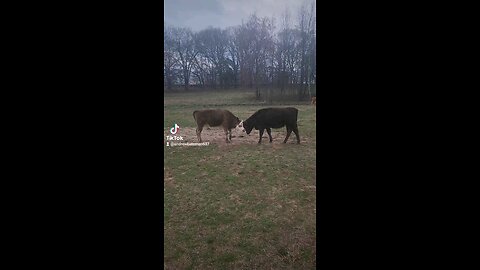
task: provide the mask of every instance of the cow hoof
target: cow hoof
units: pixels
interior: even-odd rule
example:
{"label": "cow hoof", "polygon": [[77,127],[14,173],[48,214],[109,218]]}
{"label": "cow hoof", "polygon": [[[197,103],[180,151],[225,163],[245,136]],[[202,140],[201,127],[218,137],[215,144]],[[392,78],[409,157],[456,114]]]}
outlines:
{"label": "cow hoof", "polygon": [[272,141],[269,142],[272,143]]}

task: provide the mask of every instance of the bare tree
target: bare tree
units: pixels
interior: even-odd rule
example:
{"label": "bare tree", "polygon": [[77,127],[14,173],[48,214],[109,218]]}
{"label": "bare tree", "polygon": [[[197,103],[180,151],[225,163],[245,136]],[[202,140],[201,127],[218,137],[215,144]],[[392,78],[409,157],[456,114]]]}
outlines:
{"label": "bare tree", "polygon": [[307,79],[306,81],[308,89],[309,98],[313,97],[312,96],[311,91],[312,78],[314,77],[315,63],[315,55],[316,45],[315,38],[316,40],[315,30],[316,26],[315,7],[315,1],[311,1],[307,27],[307,50],[306,57],[308,60],[306,64],[306,69]]}
{"label": "bare tree", "polygon": [[184,86],[187,91],[189,86],[190,80],[191,70],[194,63],[194,60],[197,53],[194,46],[193,34],[191,30],[187,28],[173,28],[173,40],[178,62],[179,62],[181,68]]}
{"label": "bare tree", "polygon": [[238,58],[240,69],[240,80],[243,85],[252,88],[256,89],[256,97],[260,99],[260,86],[268,84],[272,66],[272,51],[275,51],[274,46],[273,33],[274,27],[273,20],[266,18],[258,18],[255,13],[249,17],[249,20],[236,29],[234,43],[238,52]]}
{"label": "bare tree", "polygon": [[231,27],[226,29],[227,45],[227,64],[232,71],[232,75],[233,75],[232,79],[232,83],[235,89],[236,88],[238,87],[239,68],[240,70],[239,63],[239,53],[237,44],[235,42],[235,27]]}
{"label": "bare tree", "polygon": [[199,55],[204,65],[203,66],[209,78],[209,83],[212,87],[216,87],[218,83],[222,87],[227,86],[228,78],[233,76],[228,62],[228,58],[226,57],[228,45],[228,37],[227,32],[217,28],[209,28],[199,32],[196,36],[196,42]]}
{"label": "bare tree", "polygon": [[293,48],[295,46],[288,41],[292,40],[289,38],[290,30],[290,11],[286,8],[282,16],[282,22],[281,29],[276,38],[276,48],[277,46],[276,54],[276,58],[277,66],[276,70],[277,74],[277,85],[280,89],[280,95],[283,95],[286,86],[288,82],[289,75],[287,71],[287,57],[289,49]]}
{"label": "bare tree", "polygon": [[166,84],[167,90],[171,90],[173,83],[175,80],[175,69],[178,62],[175,52],[173,33],[173,28],[170,26],[164,26],[164,80]]}
{"label": "bare tree", "polygon": [[298,23],[297,28],[300,32],[301,36],[301,41],[299,49],[300,57],[300,85],[298,95],[299,101],[305,96],[307,88],[309,71],[309,67],[310,61],[308,61],[308,49],[312,41],[311,37],[313,33],[314,20],[315,12],[315,4],[313,0],[310,5],[310,9],[307,8],[307,4],[305,1],[300,8],[298,14]]}
{"label": "bare tree", "polygon": [[279,85],[282,92],[287,85],[293,85],[297,84],[298,80],[298,71],[300,67],[301,57],[300,51],[301,43],[301,34],[298,29],[285,28],[277,34],[277,52],[278,70],[278,74]]}
{"label": "bare tree", "polygon": [[201,54],[197,53],[196,57],[193,60],[192,74],[196,79],[199,84],[203,87],[205,86],[205,82],[207,74],[206,66],[205,62],[207,61],[203,59]]}

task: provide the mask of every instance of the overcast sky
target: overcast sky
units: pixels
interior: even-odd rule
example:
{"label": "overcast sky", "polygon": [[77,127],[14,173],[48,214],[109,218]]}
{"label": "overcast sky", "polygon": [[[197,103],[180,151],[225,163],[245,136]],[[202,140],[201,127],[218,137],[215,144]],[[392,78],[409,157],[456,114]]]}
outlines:
{"label": "overcast sky", "polygon": [[260,17],[275,17],[277,26],[279,22],[278,19],[287,7],[292,14],[292,19],[296,18],[299,6],[302,4],[303,0],[164,0],[164,21],[168,24],[184,27],[188,27],[195,31],[206,29],[209,26],[218,27],[224,29],[229,26],[241,25],[242,19],[246,21],[250,15],[254,12]]}

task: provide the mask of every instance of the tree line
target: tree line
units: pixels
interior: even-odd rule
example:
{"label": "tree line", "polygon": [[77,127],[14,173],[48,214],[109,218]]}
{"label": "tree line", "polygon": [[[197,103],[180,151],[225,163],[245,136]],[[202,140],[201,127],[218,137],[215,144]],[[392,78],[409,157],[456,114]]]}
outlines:
{"label": "tree line", "polygon": [[180,86],[186,90],[193,87],[221,89],[230,88],[246,88],[255,89],[258,98],[261,94],[261,89],[277,89],[281,95],[288,89],[295,89],[299,100],[311,94],[311,86],[316,86],[316,19],[314,1],[307,5],[303,4],[294,16],[287,10],[283,13],[277,26],[274,18],[262,17],[252,14],[248,19],[240,25],[223,29],[210,27],[195,33],[188,28],[177,27],[170,25],[164,25],[164,89],[168,91]]}

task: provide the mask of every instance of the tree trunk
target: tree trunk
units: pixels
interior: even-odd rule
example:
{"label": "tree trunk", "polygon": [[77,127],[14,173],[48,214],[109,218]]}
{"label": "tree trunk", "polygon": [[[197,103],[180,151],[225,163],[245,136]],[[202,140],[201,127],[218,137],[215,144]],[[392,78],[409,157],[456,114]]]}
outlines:
{"label": "tree trunk", "polygon": [[188,91],[189,84],[189,80],[188,76],[186,72],[184,72],[184,82],[185,86],[184,84],[185,91]]}

